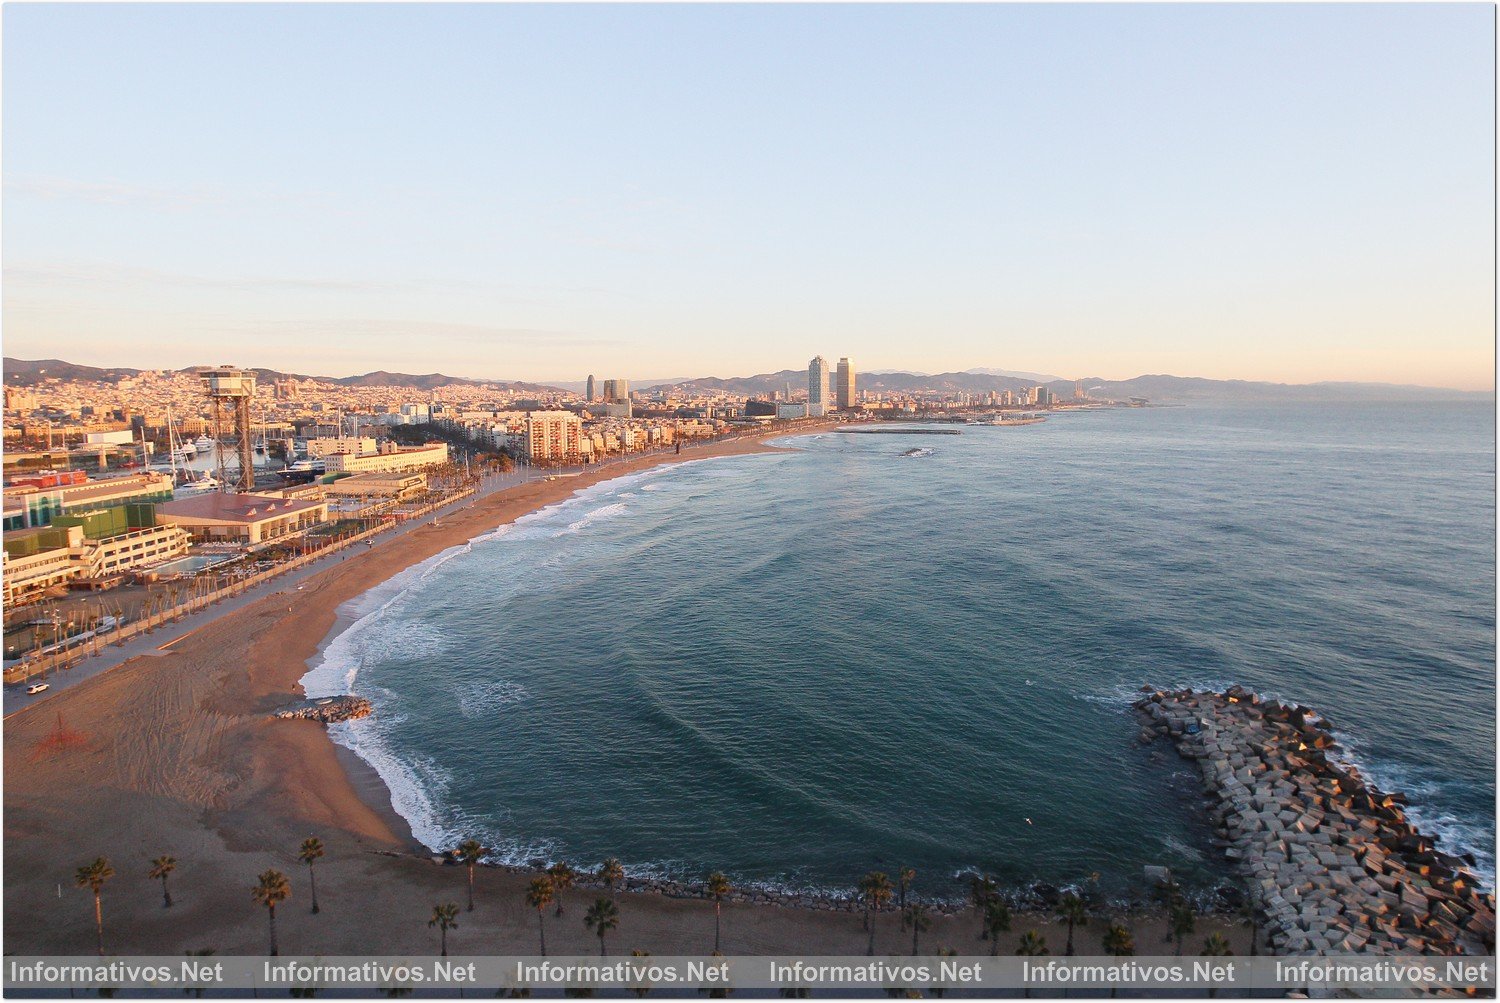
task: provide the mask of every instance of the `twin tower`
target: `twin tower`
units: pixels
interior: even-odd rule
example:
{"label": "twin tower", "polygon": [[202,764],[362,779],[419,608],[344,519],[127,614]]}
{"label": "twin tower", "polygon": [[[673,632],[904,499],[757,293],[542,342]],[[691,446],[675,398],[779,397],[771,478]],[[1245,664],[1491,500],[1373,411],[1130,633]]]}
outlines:
{"label": "twin tower", "polygon": [[851,360],[847,357],[841,358],[837,367],[836,398],[831,384],[829,363],[821,355],[811,360],[808,369],[808,416],[813,417],[824,416],[834,409],[849,409],[856,404],[856,374]]}

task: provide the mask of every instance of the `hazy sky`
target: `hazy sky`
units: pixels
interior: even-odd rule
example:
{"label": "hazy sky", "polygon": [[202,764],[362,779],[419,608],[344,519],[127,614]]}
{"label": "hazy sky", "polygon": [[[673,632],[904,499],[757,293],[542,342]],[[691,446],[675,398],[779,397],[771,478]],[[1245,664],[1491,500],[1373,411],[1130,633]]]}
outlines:
{"label": "hazy sky", "polygon": [[748,375],[850,354],[861,369],[1001,367],[1113,379],[1154,372],[1292,382],[1350,378],[1485,389],[1493,385],[1493,9],[1490,5],[1046,6],[130,6],[4,6],[4,353],[149,368],[224,362],[334,375],[380,369],[528,379]]}

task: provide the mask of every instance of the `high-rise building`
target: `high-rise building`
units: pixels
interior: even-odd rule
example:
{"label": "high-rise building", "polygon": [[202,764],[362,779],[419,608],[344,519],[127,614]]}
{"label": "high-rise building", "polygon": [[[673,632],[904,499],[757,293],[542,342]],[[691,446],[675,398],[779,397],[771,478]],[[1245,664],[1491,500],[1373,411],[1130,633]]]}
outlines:
{"label": "high-rise building", "polygon": [[631,401],[628,380],[620,379],[611,379],[603,381],[603,393],[604,411],[606,415],[617,417],[632,417]]}
{"label": "high-rise building", "polygon": [[578,416],[568,411],[534,411],[526,413],[524,429],[524,442],[527,455],[533,460],[572,460],[580,454],[582,424]]}
{"label": "high-rise building", "polygon": [[813,417],[821,417],[828,413],[831,400],[830,385],[830,369],[828,363],[821,355],[811,360],[808,369],[808,416]]}
{"label": "high-rise building", "polygon": [[596,384],[594,375],[590,374],[587,378],[586,389],[586,401],[591,402],[595,401]]}
{"label": "high-rise building", "polygon": [[837,369],[837,406],[841,409],[847,409],[854,406],[856,402],[856,375],[852,362],[848,357],[840,358]]}
{"label": "high-rise building", "polygon": [[1043,406],[1050,405],[1052,396],[1050,391],[1046,386],[1038,385],[1033,389],[1033,403]]}

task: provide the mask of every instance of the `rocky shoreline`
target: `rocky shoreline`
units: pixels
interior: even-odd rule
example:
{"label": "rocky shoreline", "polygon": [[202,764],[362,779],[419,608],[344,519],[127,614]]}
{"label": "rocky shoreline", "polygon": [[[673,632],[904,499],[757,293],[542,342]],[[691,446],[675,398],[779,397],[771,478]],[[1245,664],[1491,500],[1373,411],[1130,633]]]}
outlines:
{"label": "rocky shoreline", "polygon": [[[1080,894],[1094,912],[1125,916],[1161,913],[1161,906],[1144,894],[1126,901],[1106,901],[1086,888],[1061,887],[1041,881],[1018,889],[1000,889],[998,894],[1016,914],[1026,916],[1051,915],[1065,891]],[[821,889],[788,889],[757,885],[735,886],[724,898],[725,902],[855,914],[864,913],[865,903],[852,889],[846,893]],[[614,885],[616,891],[660,895],[667,898],[708,900],[713,897],[704,881],[628,876]],[[973,908],[965,896],[939,897],[913,892],[909,900],[922,903],[935,916],[957,916]],[[538,859],[524,865],[483,861],[479,866],[519,874],[545,876],[550,862]],[[1227,886],[1216,889],[1210,906],[1199,910],[1204,913],[1232,913],[1237,902],[1237,889]],[[605,891],[607,886],[590,871],[576,871],[573,888]],[[427,856],[431,863],[443,866],[462,866],[455,850]],[[894,912],[899,910],[894,901],[877,912]]]}
{"label": "rocky shoreline", "polygon": [[1141,742],[1167,737],[1182,756],[1198,763],[1205,793],[1218,801],[1211,814],[1226,856],[1246,880],[1247,893],[1262,916],[1274,954],[1494,954],[1494,897],[1482,891],[1466,860],[1436,849],[1436,838],[1422,833],[1405,818],[1403,795],[1379,791],[1352,767],[1333,758],[1338,746],[1327,723],[1307,708],[1266,700],[1236,685],[1223,692],[1151,691],[1133,705],[1142,724]]}
{"label": "rocky shoreline", "polygon": [[373,714],[373,706],[367,698],[350,695],[302,701],[293,706],[276,711],[272,717],[279,720],[303,719],[316,721],[327,724],[359,719]]}

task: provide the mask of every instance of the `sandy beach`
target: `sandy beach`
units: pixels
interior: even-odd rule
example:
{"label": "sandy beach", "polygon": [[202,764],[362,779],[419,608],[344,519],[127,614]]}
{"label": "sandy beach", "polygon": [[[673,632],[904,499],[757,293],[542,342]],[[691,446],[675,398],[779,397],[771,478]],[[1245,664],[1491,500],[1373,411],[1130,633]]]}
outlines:
{"label": "sandy beach", "polygon": [[[158,656],[139,657],[7,719],[4,734],[6,949],[19,954],[88,954],[94,943],[92,898],[72,885],[75,867],[106,855],[117,873],[102,893],[107,952],[171,954],[210,948],[221,954],[262,953],[266,947],[266,916],[249,895],[257,873],[273,866],[291,876],[294,897],[277,911],[282,952],[303,954],[436,953],[439,935],[426,925],[434,903],[464,900],[464,871],[435,865],[416,848],[373,770],[330,741],[321,723],[270,720],[268,714],[300,697],[298,682],[336,624],[340,606],[405,568],[593,484],[659,464],[767,451],[766,438],[788,434],[781,430],[550,481],[533,481],[479,500],[440,521],[354,554],[289,593],[277,593],[205,626]],[[857,915],[768,905],[726,905],[723,949],[728,953],[863,954],[867,939]],[[692,954],[713,949],[713,909],[706,901],[633,893],[621,897],[622,922],[612,938],[612,953]],[[449,947],[456,953],[528,953],[536,950],[536,916],[521,900],[529,875],[481,868],[474,913],[461,913]],[[548,947],[553,954],[592,953],[598,944],[581,922],[591,891],[573,890],[564,917],[548,917]],[[937,918],[922,947],[987,954],[973,914]],[[323,839],[328,853],[317,865],[320,914],[310,915],[307,870],[295,860],[298,843],[311,834]],[[1132,918],[1139,953],[1170,953],[1157,917]],[[174,907],[163,909],[159,883],[146,877],[151,858],[167,854],[179,862],[171,880]],[[1205,916],[1188,944],[1193,954],[1209,932],[1225,932],[1241,954],[1248,950],[1247,933],[1238,927]],[[911,941],[892,915],[880,917],[879,950],[908,953]],[[1105,917],[1077,933],[1080,953],[1098,953]],[[1066,933],[1053,925],[1040,925],[1054,953],[1061,953]],[[1020,931],[1037,925],[1020,919],[1003,941],[1007,954]],[[47,741],[60,723],[74,737],[66,742]]]}

